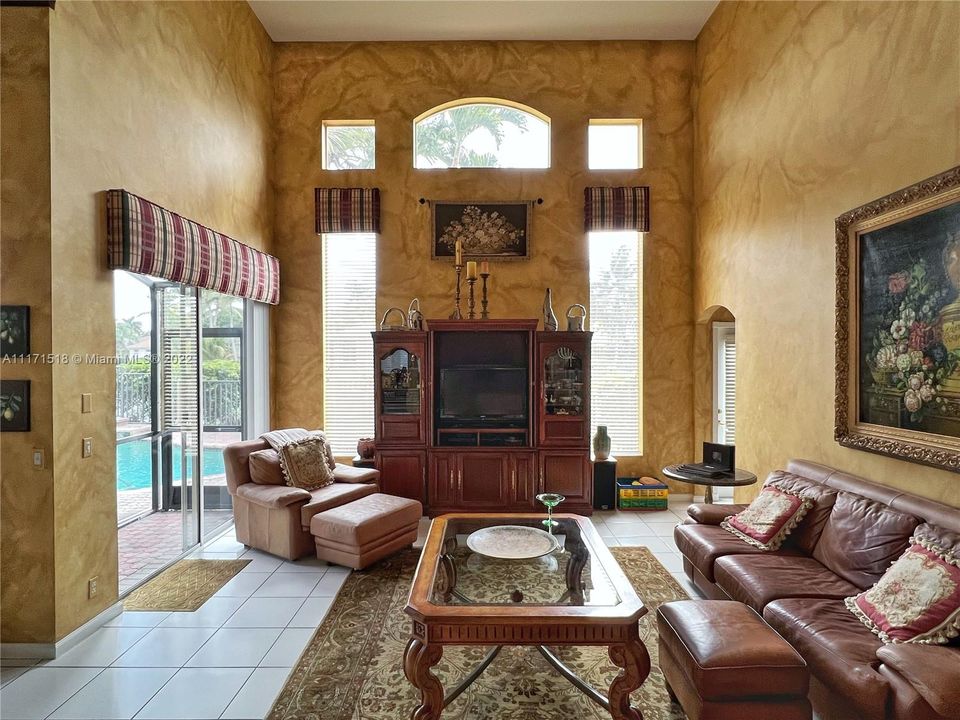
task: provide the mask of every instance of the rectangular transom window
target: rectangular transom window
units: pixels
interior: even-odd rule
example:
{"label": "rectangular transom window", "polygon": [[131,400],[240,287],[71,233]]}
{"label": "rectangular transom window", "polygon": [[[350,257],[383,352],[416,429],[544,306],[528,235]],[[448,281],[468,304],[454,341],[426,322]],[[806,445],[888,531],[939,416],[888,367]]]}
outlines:
{"label": "rectangular transom window", "polygon": [[591,357],[591,408],[592,434],[599,425],[606,426],[611,439],[611,450],[614,455],[636,455],[642,453],[642,385],[641,323],[642,313],[642,235],[633,231],[621,232],[593,232],[588,235],[590,272],[590,329],[594,332]]}
{"label": "rectangular transom window", "polygon": [[322,131],[322,170],[351,170],[375,168],[375,120],[324,120]]}
{"label": "rectangular transom window", "polygon": [[642,167],[642,121],[638,119],[590,119],[588,130],[588,168],[593,169],[638,169]]}
{"label": "rectangular transom window", "polygon": [[354,456],[359,438],[374,436],[374,387],[372,331],[376,329],[376,234],[324,234],[322,238],[323,266],[323,363],[324,428],[335,454]]}

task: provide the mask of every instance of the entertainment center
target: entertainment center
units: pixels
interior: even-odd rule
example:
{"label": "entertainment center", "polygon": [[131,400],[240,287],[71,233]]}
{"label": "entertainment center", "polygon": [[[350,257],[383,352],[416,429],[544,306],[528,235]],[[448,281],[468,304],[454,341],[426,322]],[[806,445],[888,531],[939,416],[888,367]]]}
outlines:
{"label": "entertainment center", "polygon": [[429,320],[426,331],[381,331],[373,333],[376,383],[376,467],[380,470],[382,492],[423,501],[431,516],[454,511],[529,511],[537,507],[537,493],[556,492],[567,497],[560,510],[585,514],[592,513],[592,476],[589,452],[590,332],[537,332],[538,320],[525,320]]}

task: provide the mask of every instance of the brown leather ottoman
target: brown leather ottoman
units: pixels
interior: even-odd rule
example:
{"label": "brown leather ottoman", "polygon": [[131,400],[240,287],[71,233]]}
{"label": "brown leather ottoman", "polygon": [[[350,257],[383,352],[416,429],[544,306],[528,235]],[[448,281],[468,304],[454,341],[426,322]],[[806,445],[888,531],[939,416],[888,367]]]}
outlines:
{"label": "brown leather ottoman", "polygon": [[310,529],[315,541],[317,558],[359,570],[404,547],[411,545],[417,538],[419,521],[422,515],[422,504],[417,501],[379,493],[375,493],[315,515],[311,518]]}
{"label": "brown leather ottoman", "polygon": [[659,663],[671,695],[683,708],[690,720],[811,720],[811,707],[807,699],[809,676],[804,659],[751,608],[741,603],[731,601],[689,600],[662,604],[657,611],[659,638]]}

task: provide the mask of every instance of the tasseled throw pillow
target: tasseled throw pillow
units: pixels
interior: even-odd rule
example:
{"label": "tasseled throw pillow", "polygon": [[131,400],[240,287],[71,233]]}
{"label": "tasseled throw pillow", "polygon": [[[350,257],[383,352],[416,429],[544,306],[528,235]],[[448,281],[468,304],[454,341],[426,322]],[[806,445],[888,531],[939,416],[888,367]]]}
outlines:
{"label": "tasseled throw pillow", "polygon": [[282,469],[287,485],[308,490],[313,490],[327,486],[334,482],[333,472],[329,466],[325,448],[326,442],[323,437],[312,436],[284,444],[278,452]]}
{"label": "tasseled throw pillow", "polygon": [[928,644],[946,644],[960,634],[960,534],[948,532],[929,524],[923,524],[917,528],[906,551],[895,561],[873,587],[844,601],[849,610],[886,643],[906,642]]}
{"label": "tasseled throw pillow", "polygon": [[789,534],[812,507],[812,501],[770,485],[763,488],[758,496],[745,510],[722,521],[721,527],[744,541],[765,551],[773,551],[778,549]]}

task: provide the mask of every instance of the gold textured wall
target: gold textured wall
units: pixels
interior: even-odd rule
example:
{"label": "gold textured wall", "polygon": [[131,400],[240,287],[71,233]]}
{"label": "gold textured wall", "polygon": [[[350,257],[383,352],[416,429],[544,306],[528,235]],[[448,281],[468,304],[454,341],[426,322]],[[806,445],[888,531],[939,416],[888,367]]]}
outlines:
{"label": "gold textured wall", "polygon": [[[0,192],[0,302],[31,306],[31,351],[39,353],[51,352],[51,331],[49,58],[49,11],[45,8],[5,8],[0,9]],[[2,364],[0,370],[2,379],[31,380],[31,432],[0,434],[0,566],[0,641],[43,642],[52,638],[54,614],[54,577],[53,554],[54,503],[53,473],[49,460],[44,470],[31,470],[32,447],[51,448],[53,436],[51,365],[42,364]]]}
{"label": "gold textured wall", "polygon": [[[763,475],[794,457],[810,458],[896,487],[960,506],[960,477],[948,472],[840,447],[833,439],[834,387],[834,218],[846,211],[960,163],[960,4],[954,2],[832,3],[785,2],[781,3],[721,3],[701,33],[697,45],[698,97],[696,103],[696,313],[716,304],[728,307],[736,317],[738,353],[738,463]],[[749,498],[756,488],[738,492],[738,498]]]}
{"label": "gold textured wall", "polygon": [[[50,159],[51,231],[47,246],[54,281],[49,291],[54,353],[114,355],[113,274],[107,269],[102,192],[109,188],[124,188],[261,249],[269,249],[272,232],[271,151],[272,43],[246,2],[78,2],[61,0],[50,14]],[[7,642],[58,640],[117,599],[117,549],[114,421],[115,367],[73,362],[52,367],[52,441],[46,437],[53,470],[53,532],[41,523],[11,552],[4,526],[3,576],[30,597],[31,623],[15,621]],[[38,589],[18,586],[30,582],[34,554],[23,552],[23,546],[45,547],[55,579],[56,608],[36,608]],[[81,437],[94,438],[94,457],[81,460]],[[93,413],[80,414],[80,393],[93,393]],[[87,579],[99,576],[99,596],[87,599]],[[5,583],[3,613],[6,624],[8,605]],[[27,635],[27,625],[44,631]]]}
{"label": "gold textured wall", "polygon": [[[322,186],[376,186],[382,189],[382,231],[378,244],[377,316],[393,305],[404,308],[417,295],[427,318],[445,318],[452,309],[452,265],[430,259],[430,208],[417,203],[419,198],[465,200],[529,200],[542,197],[545,203],[533,209],[530,261],[493,264],[490,308],[492,318],[540,318],[545,287],[552,287],[558,317],[573,303],[588,303],[587,243],[583,232],[583,190],[584,186],[648,184],[651,188],[651,228],[644,243],[643,381],[644,457],[620,459],[622,473],[657,472],[664,463],[690,457],[692,385],[688,368],[692,349],[692,112],[690,101],[694,55],[693,42],[454,42],[422,43],[278,44],[275,64],[276,184],[276,251],[283,267],[282,300],[273,315],[275,338],[273,397],[275,426],[311,426],[323,423],[321,245],[314,231],[313,187]],[[450,100],[476,96],[498,97],[532,106],[552,119],[551,168],[544,170],[413,170],[412,120],[426,110]],[[587,171],[587,123],[590,118],[643,118],[645,163],[641,171]],[[376,170],[325,172],[320,167],[321,122],[326,119],[374,119],[376,123]]]}

